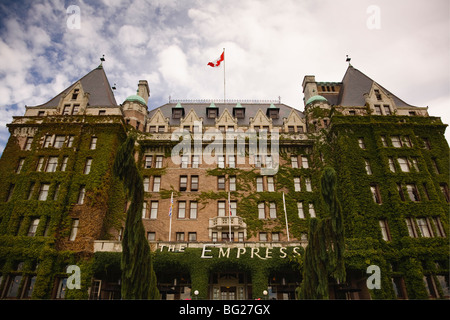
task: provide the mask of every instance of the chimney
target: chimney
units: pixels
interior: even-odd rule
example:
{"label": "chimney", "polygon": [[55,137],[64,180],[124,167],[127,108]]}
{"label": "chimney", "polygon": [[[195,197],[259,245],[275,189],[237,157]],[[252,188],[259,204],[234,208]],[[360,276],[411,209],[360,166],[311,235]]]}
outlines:
{"label": "chimney", "polygon": [[137,94],[141,97],[148,103],[149,95],[150,97],[150,92],[148,84],[149,83],[145,80],[139,80],[138,89]]}
{"label": "chimney", "polygon": [[306,75],[303,80],[302,86],[303,86],[304,99],[304,103],[311,97],[318,94],[317,83],[316,85],[315,76],[313,75]]}

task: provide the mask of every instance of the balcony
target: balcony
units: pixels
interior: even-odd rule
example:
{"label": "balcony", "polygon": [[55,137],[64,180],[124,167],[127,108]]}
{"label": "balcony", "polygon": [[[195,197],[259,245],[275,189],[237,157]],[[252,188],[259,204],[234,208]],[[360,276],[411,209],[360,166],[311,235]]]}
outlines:
{"label": "balcony", "polygon": [[210,218],[209,221],[209,228],[212,229],[221,230],[223,229],[228,230],[227,227],[228,229],[231,223],[231,225],[232,229],[236,230],[241,229],[246,229],[246,224],[243,220],[242,217],[234,216],[229,217],[227,216],[217,216],[219,217]]}

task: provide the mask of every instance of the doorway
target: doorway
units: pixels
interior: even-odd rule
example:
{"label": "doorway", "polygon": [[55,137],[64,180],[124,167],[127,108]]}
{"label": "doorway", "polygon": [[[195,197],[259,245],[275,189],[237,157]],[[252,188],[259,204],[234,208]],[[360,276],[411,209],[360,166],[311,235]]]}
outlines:
{"label": "doorway", "polygon": [[211,296],[213,300],[239,300],[248,299],[249,295],[251,295],[251,287],[248,282],[250,281],[249,277],[246,273],[240,272],[222,272],[218,273],[212,273],[210,284]]}

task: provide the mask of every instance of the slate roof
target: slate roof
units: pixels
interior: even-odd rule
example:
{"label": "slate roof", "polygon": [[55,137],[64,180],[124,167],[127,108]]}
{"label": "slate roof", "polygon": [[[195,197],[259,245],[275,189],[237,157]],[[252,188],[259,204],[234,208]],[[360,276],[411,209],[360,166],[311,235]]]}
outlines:
{"label": "slate roof", "polygon": [[[350,65],[347,69],[342,81],[342,85],[338,99],[336,105],[349,106],[365,106],[365,101],[364,94],[369,92],[372,86],[375,81],[370,78],[360,71],[356,69]],[[395,103],[399,107],[415,107],[405,102],[377,83],[382,89],[392,97]]]}
{"label": "slate roof", "polygon": [[95,69],[91,71],[80,79],[75,82],[56,96],[45,103],[34,107],[45,108],[55,108],[58,106],[60,99],[66,95],[78,81],[80,81],[84,91],[90,93],[89,100],[89,106],[106,107],[118,107],[117,103],[110,85],[103,68],[101,64]]}
{"label": "slate roof", "polygon": [[[250,122],[250,117],[255,117],[255,116],[259,109],[267,116],[267,109],[273,104],[269,103],[247,103],[241,102],[239,107],[242,106],[245,110],[245,117],[243,118],[237,119],[239,126],[248,126]],[[208,102],[206,103],[179,103],[184,109],[186,116],[192,108],[199,118],[203,118],[203,125],[208,126],[215,126],[215,118],[207,118],[207,109],[212,103]],[[283,125],[283,118],[288,118],[292,109],[302,118],[305,118],[303,112],[281,103],[274,103],[275,108],[279,108],[279,115],[278,119],[272,119],[272,125],[279,126]],[[158,108],[159,108],[165,117],[169,118],[169,125],[180,125],[180,119],[172,119],[172,108],[176,107],[178,103],[167,103],[167,104],[149,111],[149,117],[151,118]],[[237,103],[214,103],[215,107],[218,108],[218,114],[217,118],[220,118],[225,109],[228,109],[231,115],[233,115],[233,108],[236,107]]]}

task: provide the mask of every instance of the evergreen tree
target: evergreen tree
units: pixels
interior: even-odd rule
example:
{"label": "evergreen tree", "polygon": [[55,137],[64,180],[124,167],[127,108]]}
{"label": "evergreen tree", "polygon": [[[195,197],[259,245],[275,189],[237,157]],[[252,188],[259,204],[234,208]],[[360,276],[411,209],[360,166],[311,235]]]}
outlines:
{"label": "evergreen tree", "polygon": [[114,164],[114,173],[123,181],[130,205],[127,214],[125,228],[122,243],[122,250],[121,267],[122,271],[121,292],[123,299],[159,299],[159,292],[156,286],[156,277],[153,267],[150,247],[146,238],[141,216],[144,198],[143,179],[136,165],[134,158],[134,152],[135,138],[130,135],[119,149]]}
{"label": "evergreen tree", "polygon": [[336,174],[334,169],[330,167],[326,167],[321,177],[320,186],[325,211],[322,218],[314,218],[310,219],[308,246],[305,251],[303,270],[303,279],[300,290],[300,299],[328,299],[328,280],[330,276],[340,283],[344,281],[346,276],[344,260],[344,252],[345,248],[342,210],[337,197],[336,186]]}

